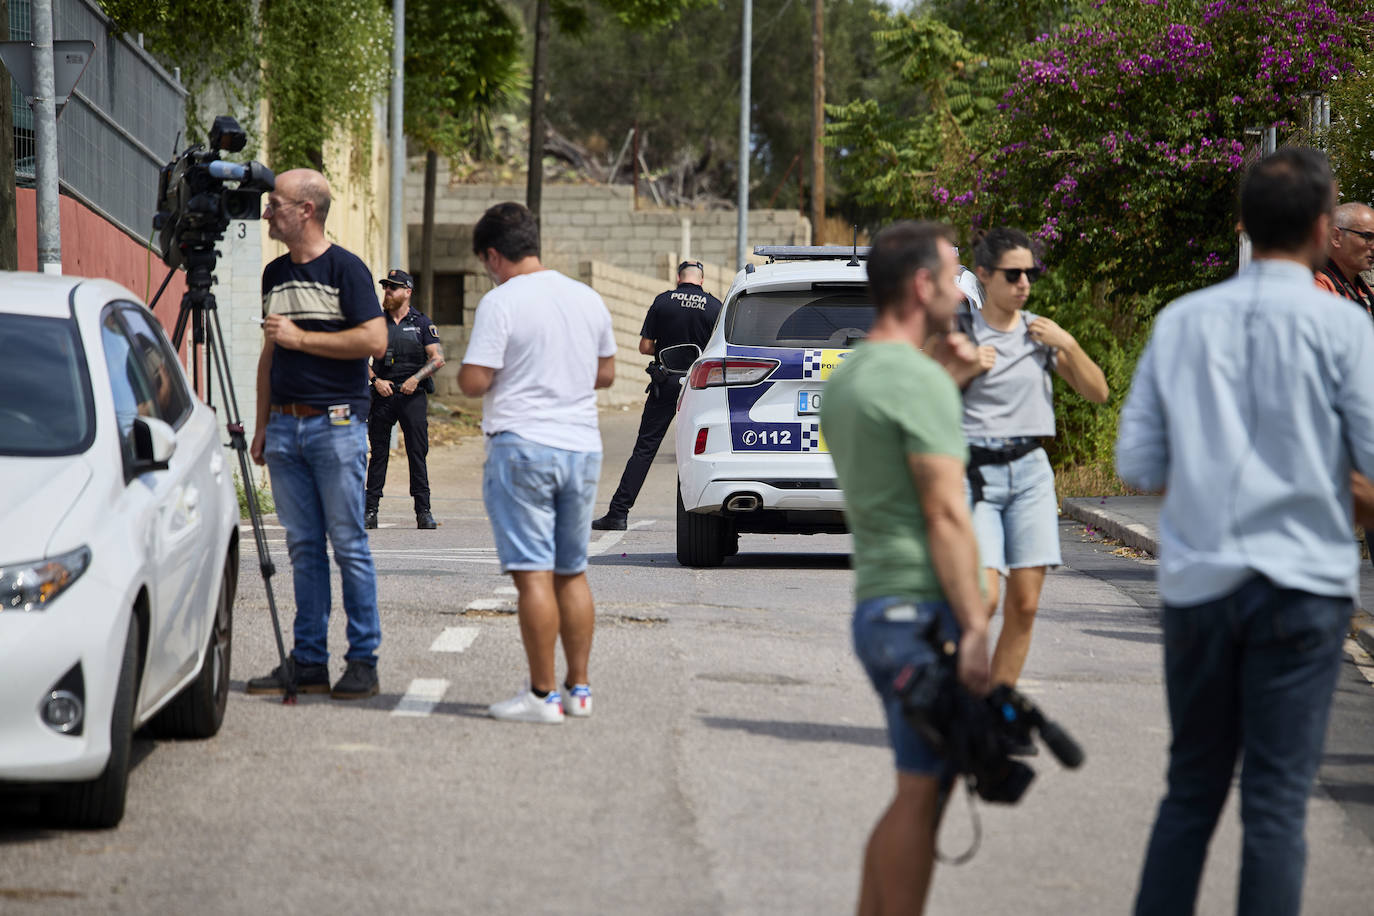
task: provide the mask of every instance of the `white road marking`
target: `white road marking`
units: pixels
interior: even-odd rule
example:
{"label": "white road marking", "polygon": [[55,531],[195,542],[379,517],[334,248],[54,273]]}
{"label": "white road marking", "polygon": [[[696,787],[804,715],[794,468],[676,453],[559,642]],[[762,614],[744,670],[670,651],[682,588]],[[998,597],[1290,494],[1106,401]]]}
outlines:
{"label": "white road marking", "polygon": [[625,531],[614,531],[606,533],[588,546],[588,556],[598,556],[615,547],[629,531],[645,528],[655,523],[653,519],[632,522]]}
{"label": "white road marking", "polygon": [[492,611],[513,613],[517,610],[516,603],[508,598],[491,598],[475,599],[465,607],[464,611]]}
{"label": "white road marking", "polygon": [[496,588],[494,593],[498,595],[512,595],[510,596],[518,595],[518,590],[513,586],[502,586],[497,588]]}
{"label": "white road marking", "polygon": [[1350,656],[1356,667],[1369,683],[1374,684],[1374,660],[1352,639],[1347,639],[1345,643],[1345,651]]}
{"label": "white road marking", "polygon": [[449,681],[441,679],[413,679],[406,693],[391,712],[391,716],[412,717],[428,717],[442,699],[449,685]]}
{"label": "white road marking", "polygon": [[481,630],[476,627],[446,627],[442,633],[434,640],[430,647],[430,651],[459,653],[463,652],[472,645]]}
{"label": "white road marking", "polygon": [[[261,527],[265,530],[285,530],[284,526],[271,524],[263,523]],[[239,525],[240,533],[252,533],[254,527],[249,523]]]}

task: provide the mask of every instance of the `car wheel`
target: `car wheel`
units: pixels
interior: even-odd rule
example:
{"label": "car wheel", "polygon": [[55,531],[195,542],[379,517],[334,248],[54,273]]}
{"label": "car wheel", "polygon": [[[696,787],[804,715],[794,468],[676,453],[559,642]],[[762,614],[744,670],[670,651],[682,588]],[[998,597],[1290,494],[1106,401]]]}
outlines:
{"label": "car wheel", "polygon": [[136,616],[130,613],[130,621],[110,723],[110,754],[104,771],[95,780],[63,786],[56,793],[45,796],[42,801],[43,814],[66,826],[88,829],[112,828],[120,822],[124,813],[131,754],[137,671],[138,667],[139,624]]}
{"label": "car wheel", "polygon": [[687,512],[682,501],[679,486],[677,498],[677,524],[676,535],[677,558],[680,565],[691,567],[717,567],[722,565],[725,556],[726,536],[726,522],[722,517]]}
{"label": "car wheel", "polygon": [[153,733],[160,737],[206,739],[218,733],[223,720],[229,691],[232,633],[233,576],[236,572],[227,559],[216,603],[215,617],[202,666],[196,678],[150,722]]}

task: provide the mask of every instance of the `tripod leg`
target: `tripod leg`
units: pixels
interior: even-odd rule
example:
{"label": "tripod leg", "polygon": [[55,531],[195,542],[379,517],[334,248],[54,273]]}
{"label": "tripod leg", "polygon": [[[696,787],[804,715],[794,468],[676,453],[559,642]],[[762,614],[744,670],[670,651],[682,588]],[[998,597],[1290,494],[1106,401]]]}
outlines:
{"label": "tripod leg", "polygon": [[213,296],[209,296],[208,308],[211,321],[206,328],[206,362],[213,367],[220,389],[230,443],[237,455],[256,546],[278,652],[285,689],[284,704],[296,704],[295,680],[289,677],[288,664],[280,622],[271,581],[275,568],[269,553],[250,464],[246,439],[233,389],[227,356]]}

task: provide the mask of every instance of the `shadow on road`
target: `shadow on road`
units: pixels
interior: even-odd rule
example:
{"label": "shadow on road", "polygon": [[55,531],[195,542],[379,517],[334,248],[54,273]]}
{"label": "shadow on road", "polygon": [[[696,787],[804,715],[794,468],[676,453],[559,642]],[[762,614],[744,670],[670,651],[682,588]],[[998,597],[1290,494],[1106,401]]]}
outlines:
{"label": "shadow on road", "polygon": [[[726,558],[722,567],[713,568],[713,571],[739,569],[850,569],[850,557],[849,553],[764,553],[743,552],[733,557]],[[632,553],[628,552],[589,557],[589,565],[596,566],[658,568],[688,568],[679,566],[675,553]]]}
{"label": "shadow on road", "polygon": [[1080,631],[1085,635],[1149,644],[1163,644],[1163,639],[1162,633],[1157,631],[1146,631],[1142,632],[1096,629],[1084,629]]}
{"label": "shadow on road", "polygon": [[888,747],[888,741],[885,729],[878,727],[867,727],[806,722],[795,722],[771,720],[753,720],[705,716],[701,721],[710,728],[745,731],[751,734],[794,741],[819,742],[836,742],[875,747]]}

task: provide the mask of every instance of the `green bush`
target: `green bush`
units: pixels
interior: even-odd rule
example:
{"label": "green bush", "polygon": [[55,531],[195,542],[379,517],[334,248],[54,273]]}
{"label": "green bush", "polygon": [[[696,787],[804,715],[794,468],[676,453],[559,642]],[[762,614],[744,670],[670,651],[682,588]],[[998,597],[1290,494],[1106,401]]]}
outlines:
{"label": "green bush", "polygon": [[[275,512],[275,504],[270,489],[265,484],[258,486],[255,490],[259,511],[264,514]],[[239,474],[235,472],[233,480],[241,518],[245,519],[249,517],[247,494]]]}

